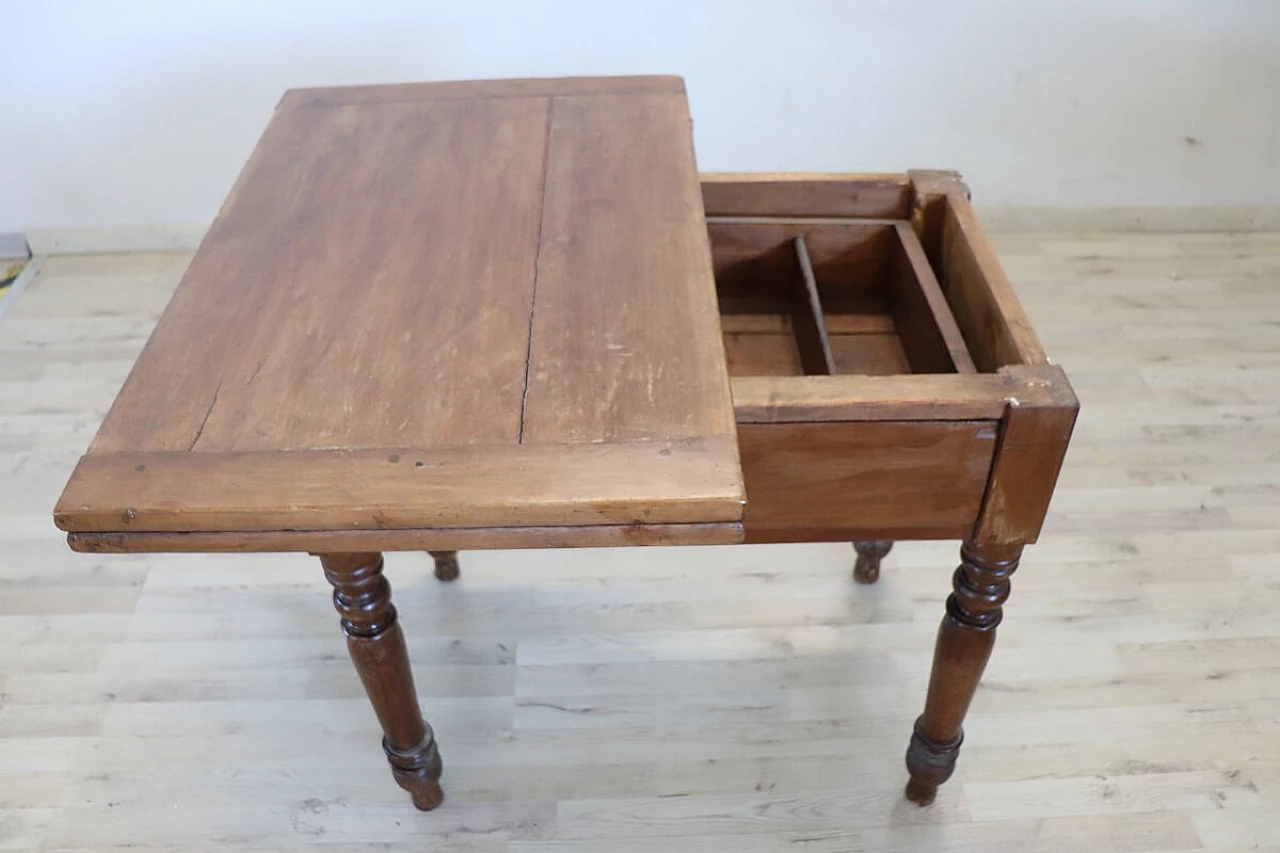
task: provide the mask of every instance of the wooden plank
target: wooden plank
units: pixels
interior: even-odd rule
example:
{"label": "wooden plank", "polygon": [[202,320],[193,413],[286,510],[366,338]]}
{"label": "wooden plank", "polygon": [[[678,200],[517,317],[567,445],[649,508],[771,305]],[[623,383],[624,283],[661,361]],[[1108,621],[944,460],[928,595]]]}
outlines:
{"label": "wooden plank", "polygon": [[844,519],[836,526],[821,526],[802,523],[794,526],[771,527],[749,526],[744,531],[744,544],[778,544],[797,543],[887,541],[895,542],[906,541],[963,539],[971,532],[972,526],[968,521],[929,527],[896,525],[886,526],[869,525]]}
{"label": "wooden plank", "polygon": [[826,377],[785,377],[755,376],[733,377],[732,384],[736,414],[739,424],[763,423],[896,420],[956,420],[997,419],[1003,416],[1007,398],[1030,389],[1016,376],[990,374],[921,374],[917,375],[875,376],[841,375]]}
{"label": "wooden plank", "polygon": [[[86,458],[67,487],[59,517],[78,530],[224,531],[710,523],[739,522],[743,503],[732,409],[686,103],[678,79],[612,87],[598,81],[433,90],[344,92],[332,102],[277,112]],[[380,468],[379,454],[412,454],[427,470],[406,476]],[[628,493],[635,466],[670,469],[664,481],[640,477],[639,491]]]}
{"label": "wooden plank", "polygon": [[206,238],[93,445],[92,452],[281,450],[340,447],[426,446],[518,441],[542,189],[547,104],[543,99],[374,104],[276,115],[248,167]]}
{"label": "wooden plank", "polygon": [[958,195],[946,196],[941,237],[941,262],[939,266],[942,287],[975,364],[980,371],[989,372],[1003,366],[1045,364],[1047,359],[1033,328],[978,221],[968,200]]}
{"label": "wooden plank", "polygon": [[683,94],[685,90],[683,79],[677,76],[654,76],[545,78],[449,81],[292,89],[285,93],[276,109],[283,110],[305,107],[408,101],[461,99],[562,97],[581,95],[661,93]]}
{"label": "wooden plank", "polygon": [[898,336],[891,334],[842,334],[830,336],[836,374],[885,376],[910,374],[912,369]]}
{"label": "wooden plank", "polygon": [[793,328],[804,373],[814,375],[830,375],[835,373],[835,362],[827,332],[812,265],[803,236],[797,236],[793,242],[798,275],[793,276],[791,299]]}
{"label": "wooden plank", "polygon": [[549,129],[550,150],[523,430],[523,441],[612,441],[734,435],[734,421],[723,348],[718,333],[718,311],[701,201],[698,193],[688,110],[680,95],[578,96],[554,101]]}
{"label": "wooden plank", "polygon": [[936,266],[940,264],[942,223],[948,196],[955,195],[968,199],[971,192],[958,172],[942,170],[908,170],[912,195],[910,221],[924,248],[929,261]]}
{"label": "wooden plank", "polygon": [[653,524],[532,527],[446,528],[398,530],[303,531],[299,530],[228,532],[173,532],[69,533],[66,537],[72,550],[97,553],[178,552],[273,552],[346,553],[380,551],[472,550],[591,547],[706,545],[733,544],[743,541],[743,525],[739,522],[695,524]]}
{"label": "wooden plank", "polygon": [[55,510],[55,522],[66,531],[219,531],[355,529],[684,523],[691,517],[707,522],[734,522],[742,517],[742,495],[733,437],[703,440],[545,445],[237,453],[109,453],[84,456]]}
{"label": "wooden plank", "polygon": [[887,421],[852,423],[740,424],[739,443],[748,499],[745,521],[747,537],[797,535],[801,529],[867,529],[903,527],[955,529],[974,522],[980,511],[995,447],[997,422],[982,421]]}
{"label": "wooden plank", "polygon": [[701,177],[704,203],[709,216],[767,216],[860,217],[904,220],[909,214],[911,197],[909,180],[905,174],[767,173],[703,173]]}
{"label": "wooden plank", "polygon": [[895,328],[912,371],[916,373],[974,373],[975,368],[959,329],[916,235],[908,223],[899,223],[896,227],[895,256],[889,290]]}
{"label": "wooden plank", "polygon": [[755,333],[749,334],[725,333],[723,337],[727,366],[730,377],[766,376],[773,377],[800,377],[803,371],[797,340],[790,330],[786,332],[770,334]]}
{"label": "wooden plank", "polygon": [[865,314],[835,313],[828,307],[826,314],[826,323],[829,334],[833,335],[895,335],[895,328],[892,317],[886,314]]}
{"label": "wooden plank", "polygon": [[1042,527],[1079,410],[1079,403],[1067,378],[1059,366],[1043,365],[1017,369],[1029,384],[1027,392],[1011,399],[1002,431],[983,510],[974,532],[974,539],[979,542],[1005,544],[1029,544],[1035,542]]}
{"label": "wooden plank", "polygon": [[793,240],[804,237],[819,288],[824,298],[831,294],[872,296],[882,292],[895,237],[892,224],[848,221],[807,223],[802,220],[750,221],[732,218],[722,218],[707,221],[717,291],[722,298],[785,296],[794,270]]}

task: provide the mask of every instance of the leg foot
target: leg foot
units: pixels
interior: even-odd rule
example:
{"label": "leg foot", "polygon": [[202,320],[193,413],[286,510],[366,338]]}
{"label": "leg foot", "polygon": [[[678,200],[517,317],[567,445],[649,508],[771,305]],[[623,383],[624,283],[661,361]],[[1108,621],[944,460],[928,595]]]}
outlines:
{"label": "leg foot", "polygon": [[857,555],[853,571],[853,579],[859,583],[866,584],[875,583],[879,578],[881,561],[890,551],[893,545],[893,541],[863,541],[853,543]]}
{"label": "leg foot", "polygon": [[452,581],[458,579],[460,572],[457,551],[428,551],[434,560],[435,566],[435,577],[441,581]]}
{"label": "leg foot", "polygon": [[929,805],[934,801],[938,787],[949,779],[953,774],[963,736],[959,735],[953,740],[943,743],[936,742],[922,732],[922,718],[917,720],[906,755],[906,761],[910,776],[905,792],[907,799],[921,806]]}
{"label": "leg foot", "polygon": [[409,793],[415,806],[425,811],[434,808],[444,799],[439,783],[442,765],[432,730],[422,719],[404,638],[390,595],[390,587],[382,573],[383,561],[379,553],[320,554],[326,577],[334,588],[334,604],[341,617],[341,625],[347,638],[348,650],[383,730],[383,747],[397,783]]}
{"label": "leg foot", "polygon": [[938,787],[952,776],[963,738],[962,724],[994,645],[996,629],[1002,617],[1002,606],[1010,592],[1010,577],[1018,566],[1022,545],[981,545],[966,542],[961,549],[961,562],[953,577],[953,591],[947,600],[946,613],[939,630],[924,713],[916,722],[906,757],[910,780],[906,789],[907,799],[926,806],[933,801]]}
{"label": "leg foot", "polygon": [[397,783],[410,794],[414,806],[420,810],[427,811],[434,809],[443,801],[444,795],[438,780],[442,772],[442,763],[430,727],[426,726],[427,734],[424,742],[408,752],[403,752],[392,747],[384,738],[383,746]]}

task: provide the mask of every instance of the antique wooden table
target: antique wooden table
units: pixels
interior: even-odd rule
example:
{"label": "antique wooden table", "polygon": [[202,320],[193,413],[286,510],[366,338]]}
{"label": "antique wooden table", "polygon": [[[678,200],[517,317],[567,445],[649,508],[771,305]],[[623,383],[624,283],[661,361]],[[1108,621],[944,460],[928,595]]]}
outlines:
{"label": "antique wooden table", "polygon": [[1022,547],[1037,539],[1078,407],[1064,373],[1049,364],[977,222],[957,175],[697,175],[683,82],[673,76],[438,83],[299,90],[286,94],[54,512],[73,549],[85,551],[305,551],[320,555],[354,662],[378,716],[394,777],[422,810],[440,804],[441,758],[420,710],[380,552],[432,550],[442,579],[457,576],[457,549],[812,541],[858,542],[857,579],[873,581],[892,539],[963,539],[925,704],[907,749],[908,797],[927,804],[956,764],[963,719],[989,654]]}

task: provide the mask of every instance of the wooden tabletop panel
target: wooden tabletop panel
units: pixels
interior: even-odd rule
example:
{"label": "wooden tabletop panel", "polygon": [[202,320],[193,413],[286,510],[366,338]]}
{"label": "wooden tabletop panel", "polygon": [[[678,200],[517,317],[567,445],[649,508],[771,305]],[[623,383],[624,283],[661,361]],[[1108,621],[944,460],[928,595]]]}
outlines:
{"label": "wooden tabletop panel", "polygon": [[[729,386],[718,335],[714,287],[684,89],[676,77],[425,84],[299,91],[286,94],[57,508],[59,525],[79,531],[352,529],[719,522],[735,539],[743,498]],[[661,455],[660,475],[637,477],[633,466],[650,450]],[[618,452],[581,452],[583,444],[621,445]],[[421,459],[419,466],[376,463],[393,456]],[[334,477],[369,477],[359,488]]]}

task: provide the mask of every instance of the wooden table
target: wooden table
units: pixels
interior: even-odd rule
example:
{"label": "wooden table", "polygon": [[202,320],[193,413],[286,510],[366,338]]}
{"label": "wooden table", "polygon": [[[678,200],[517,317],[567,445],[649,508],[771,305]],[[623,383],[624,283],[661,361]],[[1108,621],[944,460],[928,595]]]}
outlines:
{"label": "wooden table", "polygon": [[671,76],[467,82],[295,90],[286,94],[54,512],[73,549],[85,551],[304,551],[319,554],[355,664],[384,731],[384,748],[397,781],[423,810],[441,803],[441,758],[421,712],[380,552],[429,549],[443,580],[457,576],[457,549],[819,541],[857,542],[856,579],[873,582],[893,539],[963,539],[925,704],[907,752],[909,798],[928,804],[957,761],[963,719],[988,657],[1022,547],[1038,537],[1078,407],[1064,374],[1049,364],[953,173],[890,175],[701,175],[696,170],[683,82]]}

